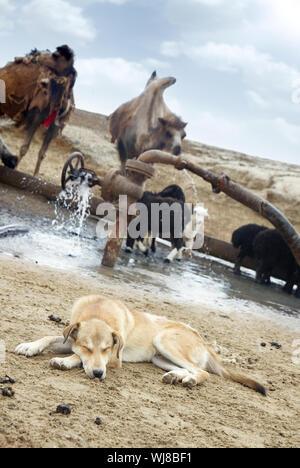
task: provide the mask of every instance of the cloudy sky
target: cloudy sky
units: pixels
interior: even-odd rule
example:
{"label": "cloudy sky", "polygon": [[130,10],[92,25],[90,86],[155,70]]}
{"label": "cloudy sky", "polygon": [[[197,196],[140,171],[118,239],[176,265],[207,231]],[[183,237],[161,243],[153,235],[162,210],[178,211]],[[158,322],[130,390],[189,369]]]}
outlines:
{"label": "cloudy sky", "polygon": [[300,37],[300,0],[295,0],[0,0],[0,67],[15,56],[25,55],[31,48],[52,49],[63,43],[69,44],[76,52],[76,66],[79,76],[76,86],[76,106],[86,110],[109,114],[122,103],[138,95],[144,87],[147,79],[154,69],[162,76],[175,76],[178,81],[165,95],[168,105],[185,120],[189,122],[187,129],[188,137],[209,144],[268,158],[300,164],[300,66],[299,59]]}

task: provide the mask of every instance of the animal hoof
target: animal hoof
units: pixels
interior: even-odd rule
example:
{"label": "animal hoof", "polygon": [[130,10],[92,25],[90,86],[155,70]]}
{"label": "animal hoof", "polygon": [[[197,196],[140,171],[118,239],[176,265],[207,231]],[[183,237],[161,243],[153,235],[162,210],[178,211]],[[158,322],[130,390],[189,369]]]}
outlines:
{"label": "animal hoof", "polygon": [[241,274],[241,271],[239,270],[233,270],[233,273],[238,276],[242,275]]}
{"label": "animal hoof", "polygon": [[265,282],[262,280],[256,279],[255,282],[256,284],[261,285],[265,285]]}
{"label": "animal hoof", "polygon": [[130,254],[134,251],[130,248],[126,248],[125,250],[125,254],[126,253]]}
{"label": "animal hoof", "polygon": [[170,259],[168,258],[167,257],[164,261],[165,264],[171,264],[172,263]]}

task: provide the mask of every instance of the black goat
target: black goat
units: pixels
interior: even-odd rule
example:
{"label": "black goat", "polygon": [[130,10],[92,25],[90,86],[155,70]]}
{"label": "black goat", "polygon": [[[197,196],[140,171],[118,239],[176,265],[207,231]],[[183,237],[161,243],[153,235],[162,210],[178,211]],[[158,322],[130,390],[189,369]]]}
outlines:
{"label": "black goat", "polygon": [[253,244],[256,237],[259,233],[268,229],[264,226],[260,226],[255,224],[249,224],[241,227],[234,231],[232,235],[232,244],[235,249],[240,249],[236,261],[234,271],[236,274],[240,274],[240,269],[243,259],[246,257],[254,258]]}
{"label": "black goat", "polygon": [[278,231],[276,230],[267,229],[256,236],[253,246],[253,251],[257,261],[256,280],[260,283],[265,283],[265,279],[270,277],[276,268],[279,268],[286,275],[286,283],[283,289],[289,294],[292,294],[294,285],[298,286],[296,297],[300,298],[300,269],[290,249]]}
{"label": "black goat", "polygon": [[[150,246],[149,239],[151,239],[151,248],[152,252],[156,252],[156,236],[163,237],[167,234],[169,234],[173,249],[169,256],[167,257],[166,262],[171,262],[176,257],[181,260],[184,244],[183,233],[189,219],[185,219],[185,196],[183,190],[177,185],[172,185],[167,187],[162,191],[158,193],[154,193],[149,191],[145,192],[142,199],[137,202],[143,204],[147,207],[148,215],[148,222],[149,236],[147,239],[147,246],[144,245],[144,240],[141,236],[137,240],[139,248],[146,256],[148,255]],[[162,211],[159,211],[159,220],[157,228],[159,232],[154,232],[154,228],[152,225],[152,205],[157,204],[161,205],[165,203],[167,207],[171,208],[174,203],[178,204],[182,214],[181,219],[182,236],[180,238],[176,238],[175,233],[175,219],[176,213],[172,210],[170,210],[170,233],[163,232],[163,215]],[[126,245],[126,252],[131,253],[133,249],[136,240],[131,237],[129,233],[128,234]]]}

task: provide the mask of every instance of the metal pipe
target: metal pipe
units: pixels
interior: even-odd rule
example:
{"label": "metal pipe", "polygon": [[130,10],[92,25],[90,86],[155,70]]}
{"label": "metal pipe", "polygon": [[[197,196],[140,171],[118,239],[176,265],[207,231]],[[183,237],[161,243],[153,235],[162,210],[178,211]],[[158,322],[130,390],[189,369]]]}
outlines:
{"label": "metal pipe", "polygon": [[109,235],[104,251],[102,262],[102,266],[113,268],[115,265],[118,259],[123,240],[123,238],[119,232],[120,226],[119,217],[119,213],[118,211],[116,222],[116,224]]}
{"label": "metal pipe", "polygon": [[[18,171],[10,169],[6,167],[0,166],[0,183],[4,184],[9,185],[16,188],[36,195],[40,195],[50,201],[56,201],[58,197],[62,190],[60,186],[44,181],[40,179]],[[90,203],[91,207],[91,214],[96,215],[97,209],[100,203],[104,203],[102,199],[93,196]]]}

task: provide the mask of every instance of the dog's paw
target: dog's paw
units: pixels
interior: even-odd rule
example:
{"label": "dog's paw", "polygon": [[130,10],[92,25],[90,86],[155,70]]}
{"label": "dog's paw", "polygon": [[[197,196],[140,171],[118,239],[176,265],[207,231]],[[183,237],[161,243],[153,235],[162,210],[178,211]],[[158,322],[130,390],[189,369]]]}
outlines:
{"label": "dog's paw", "polygon": [[35,356],[39,354],[43,351],[43,349],[40,344],[35,342],[30,342],[32,343],[24,343],[19,345],[15,350],[15,354],[27,356],[25,357],[31,357]]}
{"label": "dog's paw", "polygon": [[196,377],[191,374],[190,374],[182,380],[182,382],[183,386],[191,388],[195,386],[197,386],[197,381]]}
{"label": "dog's paw", "polygon": [[54,369],[60,370],[64,371],[72,369],[72,366],[68,365],[68,363],[65,358],[53,358],[50,362],[50,366]]}
{"label": "dog's paw", "polygon": [[177,381],[177,376],[173,373],[175,372],[168,372],[168,373],[163,375],[162,379],[163,383],[168,384],[175,384]]}
{"label": "dog's paw", "polygon": [[181,370],[177,370],[171,371],[163,375],[162,379],[163,383],[170,384],[175,384],[179,382],[183,382],[184,379],[189,377],[190,375],[191,374],[187,371],[183,369],[179,369]]}

